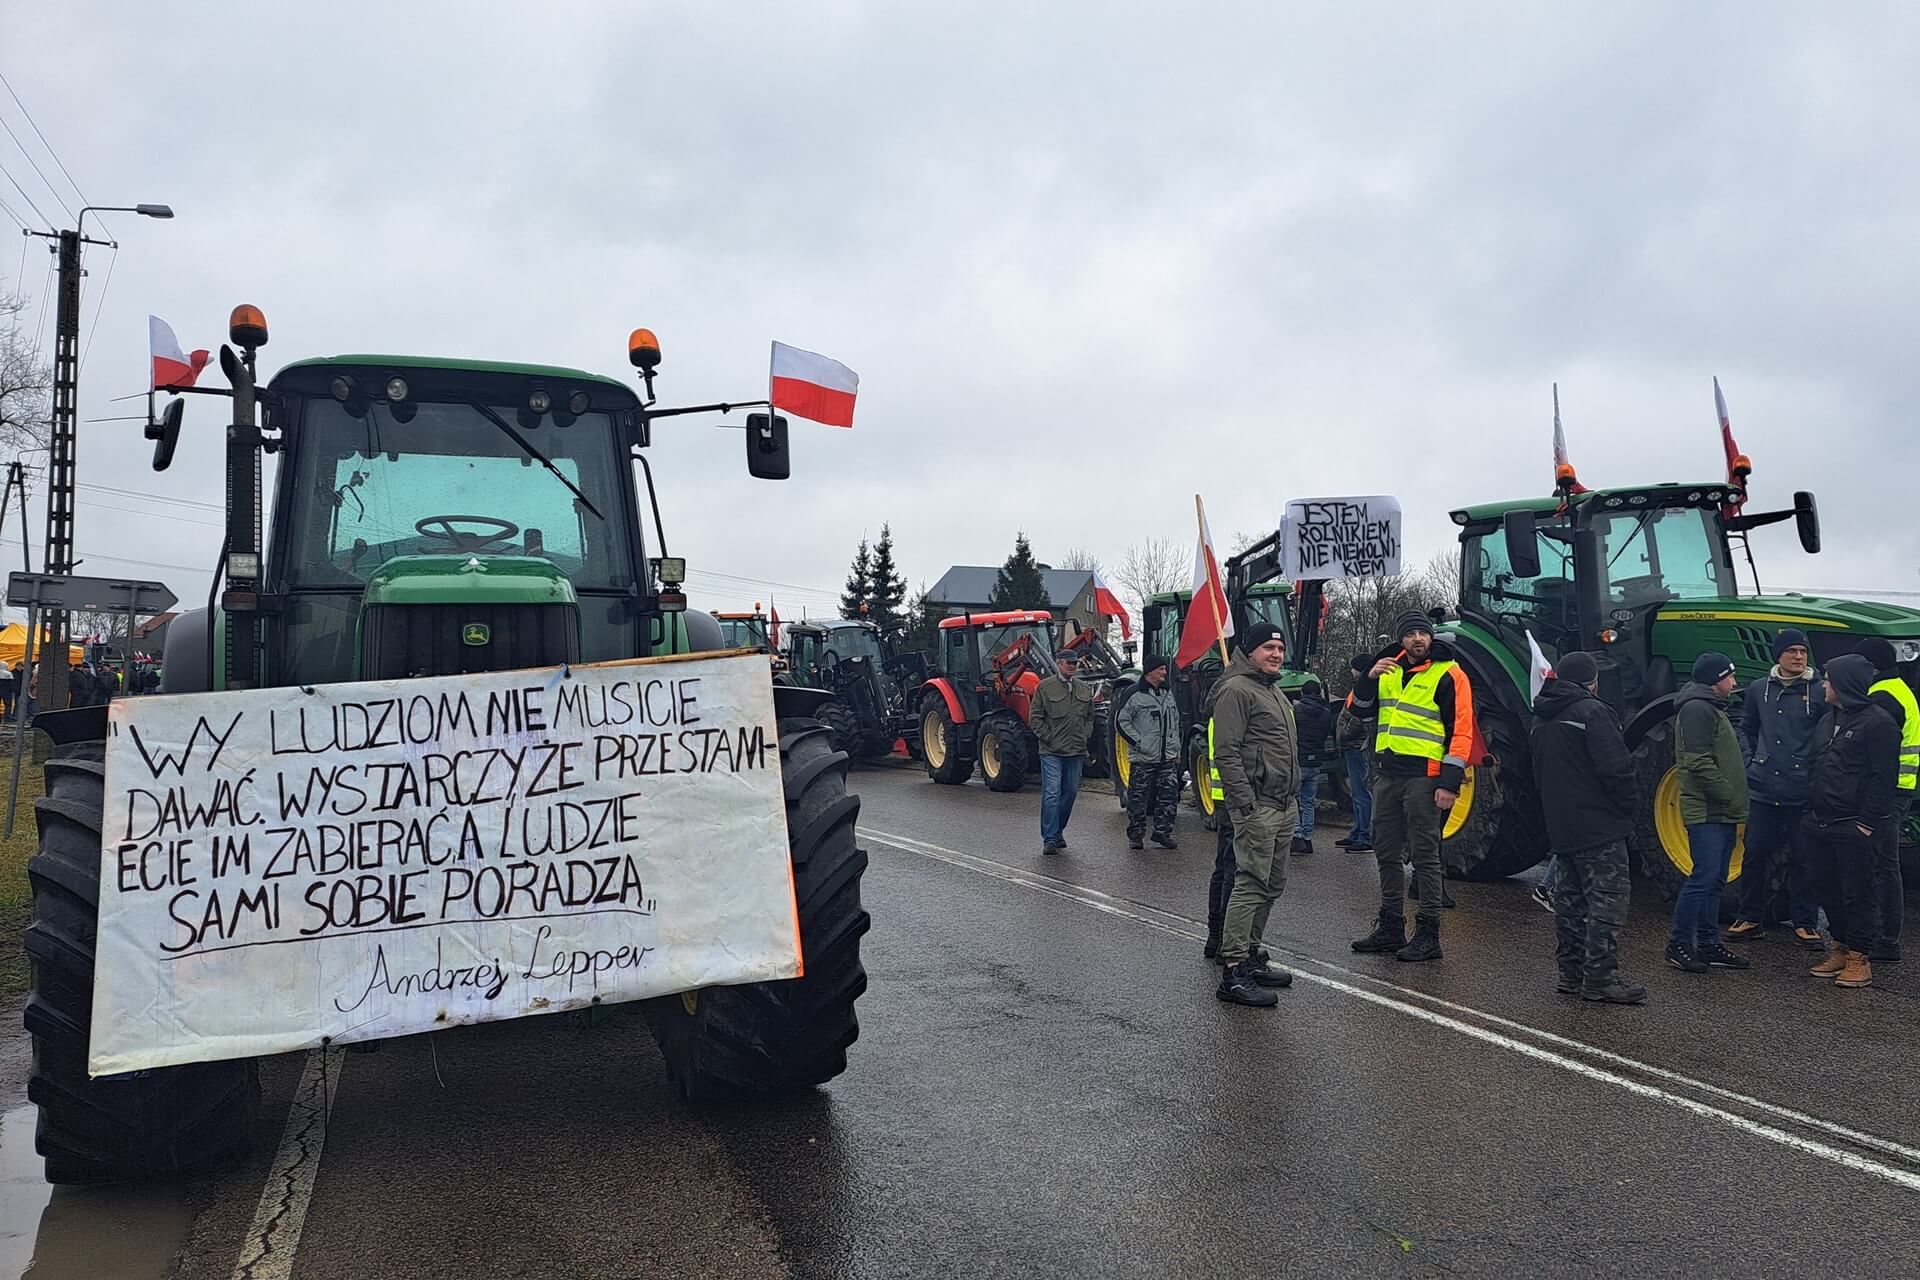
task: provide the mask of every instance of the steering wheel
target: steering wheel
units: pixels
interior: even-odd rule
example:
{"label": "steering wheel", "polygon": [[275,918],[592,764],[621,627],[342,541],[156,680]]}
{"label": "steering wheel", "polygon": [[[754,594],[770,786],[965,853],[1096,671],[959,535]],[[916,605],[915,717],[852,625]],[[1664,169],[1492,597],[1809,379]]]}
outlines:
{"label": "steering wheel", "polygon": [[[445,542],[462,551],[478,551],[507,540],[519,534],[521,528],[512,522],[488,516],[450,514],[427,517],[416,522],[416,531],[424,537],[437,541]],[[486,533],[464,532],[453,527],[455,523],[473,524],[491,527],[496,532]]]}

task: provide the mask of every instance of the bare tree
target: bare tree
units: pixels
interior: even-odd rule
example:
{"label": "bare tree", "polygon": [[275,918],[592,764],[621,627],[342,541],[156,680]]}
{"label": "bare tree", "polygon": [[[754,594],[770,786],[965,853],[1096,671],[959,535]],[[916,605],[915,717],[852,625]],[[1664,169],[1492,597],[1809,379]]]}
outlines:
{"label": "bare tree", "polygon": [[20,321],[29,303],[23,295],[0,292],[0,450],[11,456],[24,449],[45,443],[50,433],[52,368],[40,355]]}
{"label": "bare tree", "polygon": [[1113,579],[1123,594],[1125,603],[1137,616],[1147,598],[1156,594],[1183,589],[1191,586],[1191,564],[1183,550],[1170,539],[1150,537],[1128,546],[1113,574]]}
{"label": "bare tree", "polygon": [[1070,549],[1062,559],[1059,568],[1067,570],[1080,570],[1092,572],[1103,572],[1103,567],[1099,558],[1093,553],[1081,547],[1075,547]]}

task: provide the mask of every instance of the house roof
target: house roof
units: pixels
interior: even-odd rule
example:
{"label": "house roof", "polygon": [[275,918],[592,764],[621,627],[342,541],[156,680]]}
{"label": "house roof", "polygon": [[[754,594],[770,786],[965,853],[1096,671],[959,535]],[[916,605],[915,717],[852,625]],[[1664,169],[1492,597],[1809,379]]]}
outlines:
{"label": "house roof", "polygon": [[135,629],[137,637],[145,638],[170,622],[177,616],[175,612],[167,611],[152,616],[137,625]]}
{"label": "house roof", "polygon": [[[950,568],[927,592],[928,601],[951,607],[965,606],[982,608],[988,605],[999,570],[998,566],[957,565]],[[1048,569],[1041,572],[1051,608],[1069,609],[1082,596],[1092,589],[1092,572],[1087,570]]]}

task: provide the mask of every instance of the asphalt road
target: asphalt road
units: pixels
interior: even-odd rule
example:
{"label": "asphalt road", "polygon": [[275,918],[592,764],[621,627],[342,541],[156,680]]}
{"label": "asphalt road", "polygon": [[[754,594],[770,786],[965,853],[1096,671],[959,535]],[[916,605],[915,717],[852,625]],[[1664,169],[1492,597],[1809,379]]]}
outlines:
{"label": "asphalt road", "polygon": [[[691,1112],[670,1100],[651,1041],[635,1015],[590,1027],[567,1015],[426,1035],[327,1060],[334,1107],[301,1145],[320,1151],[296,1247],[246,1275],[320,1277],[940,1276],[1635,1275],[1916,1274],[1920,1269],[1920,964],[1846,993],[1805,977],[1808,956],[1780,942],[1752,944],[1754,971],[1694,977],[1659,967],[1662,905],[1639,901],[1622,952],[1654,997],[1644,1008],[1595,1007],[1554,994],[1551,921],[1518,883],[1455,886],[1442,963],[1412,966],[1348,951],[1374,910],[1372,859],[1339,853],[1324,830],[1316,854],[1296,859],[1270,944],[1301,977],[1273,1012],[1220,1005],[1199,946],[1213,837],[1184,811],[1178,851],[1128,852],[1114,799],[1083,793],[1064,855],[1039,854],[1036,788],[1014,795],[932,786],[918,771],[861,772],[871,982],[850,1072],[817,1094],[777,1108]],[[228,1280],[258,1236],[300,1173],[269,1178],[293,1093],[312,1059],[270,1062],[262,1152],[250,1166],[156,1194],[190,1216],[167,1275]],[[70,1201],[43,1234],[48,1258],[100,1223]]]}

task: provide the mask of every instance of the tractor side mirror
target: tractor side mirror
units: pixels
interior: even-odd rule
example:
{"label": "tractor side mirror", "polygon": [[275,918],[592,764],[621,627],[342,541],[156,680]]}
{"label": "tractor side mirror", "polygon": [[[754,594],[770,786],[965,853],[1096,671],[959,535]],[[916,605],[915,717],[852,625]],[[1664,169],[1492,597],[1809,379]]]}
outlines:
{"label": "tractor side mirror", "polygon": [[790,463],[788,421],[784,416],[764,414],[749,414],[746,421],[746,442],[747,464],[750,475],[758,479],[783,480],[790,478]]}
{"label": "tractor side mirror", "polygon": [[1508,510],[1503,517],[1503,528],[1508,561],[1515,576],[1529,579],[1538,578],[1541,572],[1535,515],[1528,509]]}
{"label": "tractor side mirror", "polygon": [[173,459],[183,418],[185,402],[183,398],[175,398],[164,409],[158,421],[149,421],[144,431],[145,437],[156,442],[151,467],[157,472],[168,470]]}
{"label": "tractor side mirror", "polygon": [[1820,526],[1816,500],[1814,494],[1808,491],[1797,491],[1794,495],[1794,513],[1799,541],[1807,554],[1817,554],[1821,548]]}

